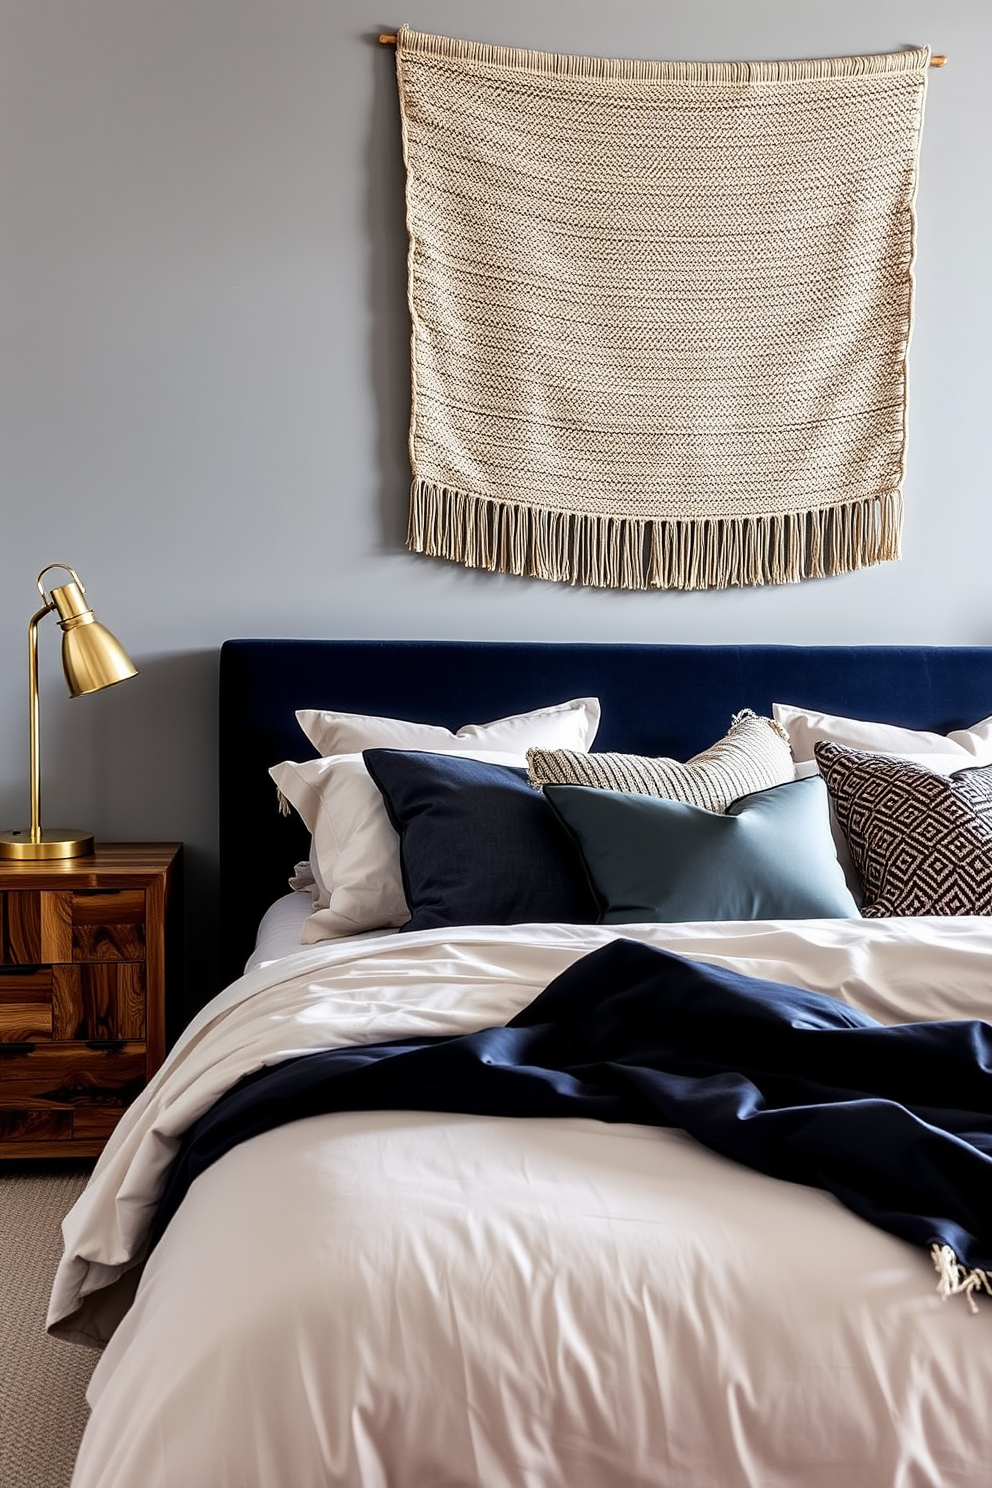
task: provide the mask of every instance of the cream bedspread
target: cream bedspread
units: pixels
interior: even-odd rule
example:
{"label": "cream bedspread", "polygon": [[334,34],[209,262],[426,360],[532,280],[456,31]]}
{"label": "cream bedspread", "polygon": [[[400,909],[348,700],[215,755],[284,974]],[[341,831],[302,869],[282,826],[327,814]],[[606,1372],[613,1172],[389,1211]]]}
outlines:
{"label": "cream bedspread", "polygon": [[57,1333],[111,1337],[89,1389],[93,1409],[72,1488],[325,1488],[329,1485],[651,1488],[862,1488],[985,1485],[992,1456],[992,1298],[975,1318],[960,1299],[940,1302],[927,1255],[861,1222],[824,1193],[740,1169],[678,1132],[582,1121],[522,1120],[398,1112],[325,1115],[282,1127],[232,1150],[196,1182],[134,1287],[148,1222],[180,1132],[245,1071],[306,1050],[419,1033],[459,1033],[506,1021],[572,960],[620,933],[754,974],[834,993],[882,1020],[986,1016],[992,1002],[992,928],[986,918],[622,927],[530,926],[452,930],[313,948],[249,974],[204,1010],[113,1138],[64,1229],[66,1245],[48,1320]]}

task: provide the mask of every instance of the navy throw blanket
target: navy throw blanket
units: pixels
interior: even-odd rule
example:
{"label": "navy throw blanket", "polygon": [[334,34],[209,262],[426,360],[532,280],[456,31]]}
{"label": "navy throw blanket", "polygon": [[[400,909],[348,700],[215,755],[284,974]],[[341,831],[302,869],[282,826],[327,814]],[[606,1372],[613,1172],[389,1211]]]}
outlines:
{"label": "navy throw blanket", "polygon": [[155,1244],[193,1179],[237,1143],[292,1120],[338,1110],[409,1109],[507,1116],[593,1117],[604,1121],[680,1127],[711,1148],[765,1173],[828,1190],[864,1219],[910,1241],[950,1247],[963,1267],[992,1269],[992,1028],[979,1021],[924,1022],[888,1027],[825,995],[747,977],[620,939],[578,960],[506,1026],[452,1038],[422,1038],[309,1054],[255,1072],[238,1083],[186,1134],[152,1227]]}

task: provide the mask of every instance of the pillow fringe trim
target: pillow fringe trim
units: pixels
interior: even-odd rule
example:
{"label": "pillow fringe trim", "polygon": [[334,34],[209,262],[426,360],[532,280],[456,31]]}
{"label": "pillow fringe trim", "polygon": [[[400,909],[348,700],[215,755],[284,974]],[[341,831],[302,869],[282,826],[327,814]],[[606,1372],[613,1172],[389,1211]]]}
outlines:
{"label": "pillow fringe trim", "polygon": [[459,562],[468,567],[565,583],[636,590],[676,588],[690,590],[799,582],[804,579],[832,576],[900,558],[903,503],[899,489],[825,507],[779,515],[694,519],[644,519],[578,514],[484,497],[418,478],[412,484],[407,545],[412,552]]}
{"label": "pillow fringe trim", "polygon": [[404,53],[493,68],[570,78],[720,84],[736,84],[803,81],[924,71],[930,63],[930,47],[909,49],[903,52],[816,59],[792,59],[761,61],[652,61],[637,59],[610,59],[554,53],[475,42],[417,32],[404,26],[397,35],[397,64],[401,67]]}

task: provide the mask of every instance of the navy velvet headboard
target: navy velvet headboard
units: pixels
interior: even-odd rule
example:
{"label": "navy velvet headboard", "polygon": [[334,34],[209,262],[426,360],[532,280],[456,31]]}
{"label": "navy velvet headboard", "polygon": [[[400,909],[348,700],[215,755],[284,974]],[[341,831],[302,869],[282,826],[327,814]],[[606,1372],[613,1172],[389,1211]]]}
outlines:
{"label": "navy velvet headboard", "polygon": [[817,707],[826,711],[946,732],[992,714],[992,648],[576,645],[494,642],[259,640],[229,640],[222,648],[220,674],[220,824],[222,935],[228,978],[238,975],[252,947],[257,924],[267,905],[284,892],[293,863],[307,854],[307,835],[297,819],[280,817],[267,767],[285,758],[305,759],[314,753],[294,719],[296,708],[324,707],[435,722],[454,728],[581,695],[598,695],[604,708],[596,749],[688,757],[724,733],[733,713],[746,706],[765,713],[776,700]]}

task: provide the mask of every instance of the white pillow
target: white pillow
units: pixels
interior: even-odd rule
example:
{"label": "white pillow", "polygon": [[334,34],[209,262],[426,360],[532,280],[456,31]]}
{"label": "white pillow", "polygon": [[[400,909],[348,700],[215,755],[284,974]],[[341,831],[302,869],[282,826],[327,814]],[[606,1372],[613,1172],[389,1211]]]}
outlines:
{"label": "white pillow", "polygon": [[775,703],[772,710],[773,716],[787,731],[794,761],[813,761],[815,742],[827,741],[869,752],[901,757],[924,763],[930,768],[948,774],[957,769],[992,763],[992,715],[968,729],[953,731],[946,736],[932,732],[912,730],[898,726],[837,716],[791,705]]}
{"label": "white pillow", "polygon": [[[312,835],[311,867],[314,874],[314,912],[304,923],[301,939],[303,944],[404,924],[411,916],[403,891],[398,836],[387,815],[380,792],[368,772],[360,752],[296,762],[286,761],[272,767],[269,772],[280,792],[298,812]],[[523,754],[459,750],[461,754],[487,762],[526,768],[526,758]]]}
{"label": "white pillow", "polygon": [[[945,735],[870,721],[853,719],[775,702],[772,708],[773,717],[787,732],[798,778],[819,773],[814,752],[815,742],[827,741],[869,752],[895,756],[924,766],[947,776],[959,769],[992,763],[992,717],[984,719],[971,729],[955,731]],[[859,905],[864,902],[864,889],[845,836],[837,820],[832,800],[829,807],[831,829],[838,857],[847,882]]]}
{"label": "white pillow", "polygon": [[379,747],[471,755],[478,751],[524,754],[529,747],[588,751],[595,737],[602,714],[598,698],[576,698],[567,702],[503,718],[484,724],[468,724],[455,733],[441,726],[366,715],[306,709],[297,710],[296,716],[304,733],[321,755],[344,755]]}

